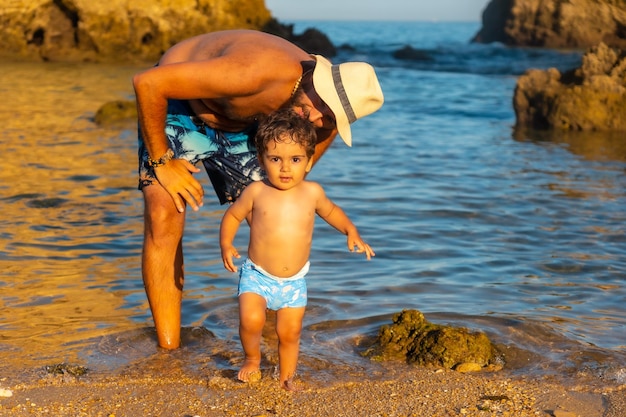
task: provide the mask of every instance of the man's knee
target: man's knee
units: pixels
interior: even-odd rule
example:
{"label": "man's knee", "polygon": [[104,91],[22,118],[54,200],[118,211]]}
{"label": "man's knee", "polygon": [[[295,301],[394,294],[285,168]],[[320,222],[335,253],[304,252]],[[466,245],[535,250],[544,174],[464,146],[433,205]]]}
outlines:
{"label": "man's knee", "polygon": [[146,233],[152,235],[156,238],[164,238],[167,236],[178,238],[182,235],[185,214],[178,212],[170,196],[159,185],[152,185],[144,189],[144,200],[145,204],[144,211],[144,224]]}

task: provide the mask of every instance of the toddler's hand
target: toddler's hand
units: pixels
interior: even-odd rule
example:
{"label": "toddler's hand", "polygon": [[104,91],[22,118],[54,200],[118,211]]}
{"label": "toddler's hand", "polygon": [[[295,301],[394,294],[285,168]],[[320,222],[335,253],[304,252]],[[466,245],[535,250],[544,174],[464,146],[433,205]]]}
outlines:
{"label": "toddler's hand", "polygon": [[222,259],[225,269],[231,272],[237,272],[237,268],[234,263],[232,258],[241,258],[237,250],[233,245],[228,247],[222,248]]}
{"label": "toddler's hand", "polygon": [[348,239],[348,248],[350,252],[365,253],[367,260],[371,260],[371,257],[376,255],[370,246],[366,243],[358,236],[353,237],[349,236]]}

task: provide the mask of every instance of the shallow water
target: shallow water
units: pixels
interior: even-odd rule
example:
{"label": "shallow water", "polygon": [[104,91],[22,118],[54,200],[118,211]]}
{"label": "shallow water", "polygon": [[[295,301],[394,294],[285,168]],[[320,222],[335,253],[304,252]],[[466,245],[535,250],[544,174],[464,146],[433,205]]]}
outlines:
{"label": "shallow water", "polygon": [[[478,27],[455,23],[436,30],[417,23],[409,29],[382,24],[376,31],[363,31],[354,51],[343,51],[337,60],[362,59],[375,63],[387,101],[381,111],[355,124],[353,149],[337,142],[310,174],[352,218],[378,255],[370,262],[346,251],[344,238],[321,221],[316,228],[309,281],[310,302],[305,319],[300,370],[329,379],[360,372],[370,375],[381,371],[357,354],[383,324],[390,323],[392,314],[406,308],[421,309],[429,320],[485,331],[500,346],[509,371],[602,385],[623,384],[626,380],[625,193],[626,147],[621,134],[532,134],[512,131],[514,119],[511,101],[516,79],[525,66],[576,61],[576,55],[464,44]],[[142,199],[136,188],[136,146],[133,125],[102,129],[90,120],[99,106],[108,100],[132,98],[131,75],[140,69],[126,66],[2,63],[0,112],[3,152],[0,174],[0,354],[4,375],[65,361],[103,370],[161,362],[141,281]],[[241,357],[237,333],[236,277],[222,268],[216,234],[223,211],[202,174],[208,197],[200,213],[189,212],[185,244],[187,278],[183,314],[185,348],[173,356],[194,372],[233,371]],[[430,64],[399,62],[389,56],[389,51],[408,43],[428,50],[435,58]],[[339,44],[349,41],[346,25],[318,23]],[[269,363],[275,358],[275,340],[269,327],[266,339]],[[236,243],[243,252],[246,241],[244,228]]]}

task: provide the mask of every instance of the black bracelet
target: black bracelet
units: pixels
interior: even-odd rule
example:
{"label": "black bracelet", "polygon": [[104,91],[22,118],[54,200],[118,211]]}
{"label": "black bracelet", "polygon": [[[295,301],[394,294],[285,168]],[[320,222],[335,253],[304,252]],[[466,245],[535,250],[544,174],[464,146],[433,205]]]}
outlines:
{"label": "black bracelet", "polygon": [[174,157],[174,153],[172,149],[170,147],[163,156],[162,156],[157,160],[152,159],[148,155],[148,165],[153,168],[159,167],[164,165]]}

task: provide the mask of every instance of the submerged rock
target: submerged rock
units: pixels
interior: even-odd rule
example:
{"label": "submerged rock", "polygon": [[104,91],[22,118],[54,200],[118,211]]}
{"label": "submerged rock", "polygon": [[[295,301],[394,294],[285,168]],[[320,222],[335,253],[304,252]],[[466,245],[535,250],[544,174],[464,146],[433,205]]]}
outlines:
{"label": "submerged rock", "polygon": [[418,61],[432,61],[434,60],[427,51],[413,48],[409,45],[404,46],[404,47],[393,52],[393,57],[397,59],[405,60]]}
{"label": "submerged rock", "polygon": [[476,371],[496,362],[496,349],[486,335],[481,332],[470,332],[468,329],[434,324],[427,321],[422,313],[416,310],[405,310],[393,316],[391,325],[385,325],[380,328],[378,336],[373,347],[363,354],[377,361],[396,360],[402,360],[407,362],[424,366],[433,366],[454,369],[458,368],[462,372]]}
{"label": "submerged rock", "polygon": [[518,79],[513,101],[516,118],[516,128],[527,127],[535,129],[557,129],[581,131],[626,130],[626,53],[618,49],[613,49],[602,43],[597,46],[589,49],[583,58],[581,67],[563,74],[555,68],[544,70],[530,69]]}
{"label": "submerged rock", "polygon": [[135,100],[115,100],[104,104],[98,109],[94,117],[94,122],[100,126],[106,126],[115,125],[137,120],[137,109]]}

